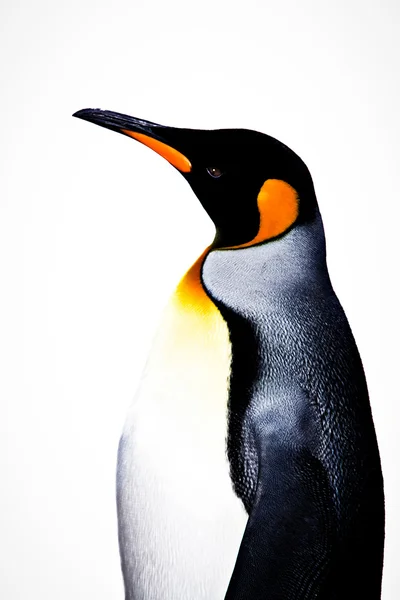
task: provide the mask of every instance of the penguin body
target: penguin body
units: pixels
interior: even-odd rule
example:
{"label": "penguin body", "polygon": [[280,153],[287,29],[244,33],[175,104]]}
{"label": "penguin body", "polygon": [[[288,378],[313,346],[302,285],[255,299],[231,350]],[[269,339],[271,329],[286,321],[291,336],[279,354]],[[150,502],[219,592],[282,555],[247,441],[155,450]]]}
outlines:
{"label": "penguin body", "polygon": [[127,600],[347,600],[380,598],[384,525],[383,488],[379,456],[362,365],[348,322],[330,283],[326,264],[324,232],[311,177],[302,160],[282,143],[260,133],[243,130],[196,131],[164,127],[108,111],[87,109],[75,115],[139,140],[165,158],[184,175],[216,226],[216,238],[180,283],[166,310],[140,387],[129,414],[119,448],[117,487],[120,549]]}

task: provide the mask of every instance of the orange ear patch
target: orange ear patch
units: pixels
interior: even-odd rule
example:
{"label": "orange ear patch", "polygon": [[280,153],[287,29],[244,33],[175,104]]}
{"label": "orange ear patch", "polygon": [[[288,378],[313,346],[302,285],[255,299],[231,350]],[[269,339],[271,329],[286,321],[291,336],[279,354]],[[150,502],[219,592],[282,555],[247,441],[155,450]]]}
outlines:
{"label": "orange ear patch", "polygon": [[164,158],[177,169],[183,172],[190,172],[192,168],[190,161],[180,152],[168,145],[147,135],[128,130],[122,129],[122,132],[137,140],[150,148]]}
{"label": "orange ear patch", "polygon": [[260,216],[260,226],[257,236],[250,241],[232,248],[239,248],[248,247],[275,237],[285,232],[294,222],[298,215],[298,196],[296,190],[287,183],[281,180],[272,179],[265,181],[258,195],[257,200]]}

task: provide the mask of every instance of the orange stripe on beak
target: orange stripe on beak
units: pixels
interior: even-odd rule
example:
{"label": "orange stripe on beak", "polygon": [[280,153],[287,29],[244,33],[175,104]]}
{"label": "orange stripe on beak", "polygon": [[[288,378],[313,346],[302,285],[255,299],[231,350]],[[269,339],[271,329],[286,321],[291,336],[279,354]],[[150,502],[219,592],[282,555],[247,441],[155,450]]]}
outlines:
{"label": "orange stripe on beak", "polygon": [[192,166],[189,160],[181,153],[170,146],[147,135],[128,130],[122,129],[121,132],[137,140],[150,148],[164,158],[171,164],[180,171],[186,173],[191,172]]}

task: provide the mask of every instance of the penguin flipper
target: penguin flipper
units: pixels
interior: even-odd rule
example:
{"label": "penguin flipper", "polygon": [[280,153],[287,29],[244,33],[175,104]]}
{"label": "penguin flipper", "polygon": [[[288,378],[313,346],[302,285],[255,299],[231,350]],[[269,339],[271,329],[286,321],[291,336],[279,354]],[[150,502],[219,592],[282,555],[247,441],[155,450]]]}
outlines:
{"label": "penguin flipper", "polygon": [[295,450],[288,445],[276,444],[272,447],[268,444],[268,459],[261,462],[265,467],[260,472],[255,499],[249,517],[225,600],[289,600],[328,599],[326,581],[332,557],[333,533],[331,495],[327,474],[321,463],[306,449]]}

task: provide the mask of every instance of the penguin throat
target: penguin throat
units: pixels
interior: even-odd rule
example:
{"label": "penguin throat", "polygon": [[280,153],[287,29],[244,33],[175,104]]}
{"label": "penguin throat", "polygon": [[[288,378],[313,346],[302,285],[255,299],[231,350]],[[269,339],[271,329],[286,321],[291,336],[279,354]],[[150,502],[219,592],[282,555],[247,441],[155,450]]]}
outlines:
{"label": "penguin throat", "polygon": [[217,308],[207,294],[202,284],[201,277],[201,271],[203,263],[209,251],[207,247],[202,254],[187,272],[178,285],[175,292],[174,299],[177,305],[181,311],[195,315],[203,319],[209,319],[215,316],[216,312],[220,314]]}
{"label": "penguin throat", "polygon": [[[179,360],[180,370],[184,368],[189,356],[192,356],[193,360],[189,370],[193,370],[194,363],[198,371],[197,378],[207,377],[211,380],[215,378],[219,380],[218,387],[225,388],[223,393],[219,392],[219,398],[223,397],[223,403],[227,403],[229,377],[231,357],[231,348],[228,329],[227,325],[218,308],[208,295],[203,285],[201,274],[203,263],[209,252],[209,248],[206,249],[181,280],[171,300],[168,311],[170,328],[170,348]],[[196,385],[195,378],[192,385]]]}

